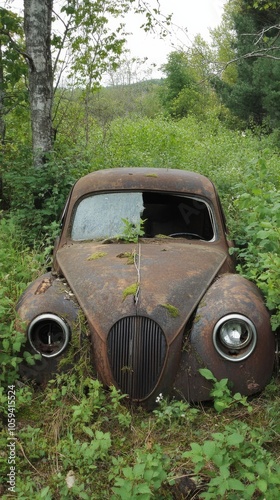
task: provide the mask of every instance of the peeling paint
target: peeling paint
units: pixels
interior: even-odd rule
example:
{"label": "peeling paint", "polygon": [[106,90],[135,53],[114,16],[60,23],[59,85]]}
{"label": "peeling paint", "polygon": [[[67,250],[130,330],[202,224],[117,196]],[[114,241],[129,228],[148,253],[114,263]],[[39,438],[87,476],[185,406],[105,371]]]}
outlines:
{"label": "peeling paint", "polygon": [[43,294],[52,286],[52,282],[50,278],[46,278],[42,280],[42,281],[35,292],[35,295]]}
{"label": "peeling paint", "polygon": [[136,253],[132,252],[123,252],[117,255],[118,258],[126,258],[127,260],[126,264],[130,265],[135,263]]}

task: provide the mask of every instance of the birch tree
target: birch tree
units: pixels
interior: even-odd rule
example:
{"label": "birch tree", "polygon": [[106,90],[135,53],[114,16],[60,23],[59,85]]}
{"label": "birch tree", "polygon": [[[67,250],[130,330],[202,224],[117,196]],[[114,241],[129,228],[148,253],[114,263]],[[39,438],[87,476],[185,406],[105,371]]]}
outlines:
{"label": "birch tree", "polygon": [[26,42],[26,50],[29,69],[29,94],[31,117],[32,135],[34,159],[34,166],[40,167],[46,162],[46,154],[52,150],[53,143],[52,138],[52,114],[53,92],[53,81],[51,51],[51,31],[53,0],[24,0],[24,27]]}

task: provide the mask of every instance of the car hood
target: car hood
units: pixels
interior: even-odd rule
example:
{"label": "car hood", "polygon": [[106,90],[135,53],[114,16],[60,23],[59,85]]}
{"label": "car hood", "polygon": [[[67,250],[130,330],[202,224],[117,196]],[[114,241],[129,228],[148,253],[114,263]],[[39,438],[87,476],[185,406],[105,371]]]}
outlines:
{"label": "car hood", "polygon": [[58,250],[56,256],[57,262],[86,316],[91,329],[105,342],[112,325],[125,316],[146,316],[156,321],[165,333],[167,344],[171,344],[183,327],[226,260],[226,254],[210,243],[164,240],[145,240],[140,243],[113,243],[103,244],[99,242],[80,242],[68,244]]}

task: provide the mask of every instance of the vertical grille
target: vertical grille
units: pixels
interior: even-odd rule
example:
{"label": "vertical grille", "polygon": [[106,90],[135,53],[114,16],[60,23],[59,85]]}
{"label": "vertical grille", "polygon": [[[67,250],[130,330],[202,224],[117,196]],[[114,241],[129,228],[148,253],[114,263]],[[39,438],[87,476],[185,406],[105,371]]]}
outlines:
{"label": "vertical grille", "polygon": [[148,396],[156,384],[161,372],[166,354],[166,342],[164,334],[158,324],[149,318],[140,316],[133,316],[123,318],[113,325],[109,333],[107,343],[108,355],[113,375],[117,384],[123,393],[128,394],[133,400],[141,400]]}

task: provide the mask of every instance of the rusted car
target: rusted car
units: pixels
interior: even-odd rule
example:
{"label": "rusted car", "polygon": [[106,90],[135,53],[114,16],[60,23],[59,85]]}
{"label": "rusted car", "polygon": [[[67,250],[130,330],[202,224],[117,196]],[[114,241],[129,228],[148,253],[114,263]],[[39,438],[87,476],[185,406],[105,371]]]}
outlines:
{"label": "rusted car", "polygon": [[29,351],[42,354],[35,366],[22,366],[22,374],[39,382],[46,380],[57,370],[59,360],[66,354],[75,334],[75,326],[81,310],[86,318],[91,341],[92,359],[96,373],[105,386],[116,386],[133,401],[148,405],[152,404],[160,394],[178,397],[194,402],[210,399],[211,384],[198,371],[207,367],[217,379],[229,378],[233,391],[248,395],[259,392],[269,381],[272,375],[275,358],[275,339],[270,327],[270,318],[260,293],[254,284],[235,273],[234,263],[229,250],[232,244],[228,241],[225,220],[216,189],[209,179],[199,174],[175,169],[129,168],[116,168],[93,172],[77,181],[68,198],[62,219],[61,233],[55,245],[52,270],[34,281],[20,299],[17,309],[19,317],[26,326],[27,344]]}

